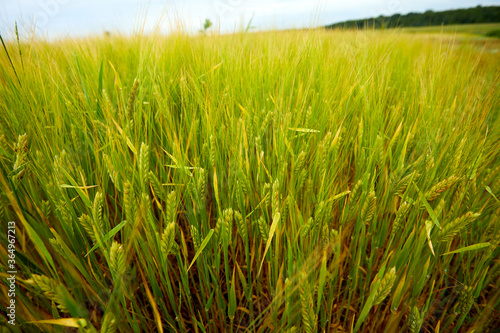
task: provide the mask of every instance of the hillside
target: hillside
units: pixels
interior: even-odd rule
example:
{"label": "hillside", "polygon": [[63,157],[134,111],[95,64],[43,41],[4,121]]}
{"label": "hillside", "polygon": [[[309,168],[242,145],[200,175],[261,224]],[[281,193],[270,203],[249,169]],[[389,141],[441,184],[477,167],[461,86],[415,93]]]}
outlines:
{"label": "hillside", "polygon": [[410,13],[403,15],[399,14],[395,14],[391,16],[381,16],[356,20],[345,21],[326,26],[326,28],[363,28],[367,27],[384,28],[407,27],[414,27],[442,25],[465,24],[490,23],[500,22],[500,6],[492,6],[486,7],[478,6],[473,8],[451,10],[436,12],[429,10],[423,13]]}

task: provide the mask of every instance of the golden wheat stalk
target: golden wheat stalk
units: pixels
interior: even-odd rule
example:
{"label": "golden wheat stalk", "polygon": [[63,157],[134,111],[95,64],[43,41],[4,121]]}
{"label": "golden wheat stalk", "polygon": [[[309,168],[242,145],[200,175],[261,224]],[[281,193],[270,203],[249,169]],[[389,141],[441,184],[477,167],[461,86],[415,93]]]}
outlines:
{"label": "golden wheat stalk", "polygon": [[111,159],[108,155],[104,154],[103,155],[103,159],[105,162],[106,167],[111,180],[114,183],[115,187],[120,187],[120,182],[119,174],[116,170],[113,164]]}
{"label": "golden wheat stalk", "polygon": [[168,223],[162,235],[161,242],[161,250],[165,258],[169,255],[172,250],[174,246],[175,238],[175,223],[173,222],[169,222],[171,223]]}
{"label": "golden wheat stalk", "polygon": [[163,200],[164,196],[163,195],[163,188],[161,183],[154,173],[151,171],[149,171],[148,174],[148,178],[152,189],[154,194],[158,199]]}
{"label": "golden wheat stalk", "polygon": [[51,205],[49,201],[42,200],[41,210],[44,216],[47,217],[51,214],[52,210],[52,209]]}
{"label": "golden wheat stalk", "polygon": [[46,276],[34,274],[31,280],[26,281],[35,286],[42,291],[43,295],[49,299],[55,302],[60,310],[65,313],[69,312],[65,301],[66,299],[67,290],[63,286],[62,284]]}
{"label": "golden wheat stalk", "polygon": [[272,216],[276,216],[275,215],[279,210],[280,212],[280,198],[279,185],[279,181],[280,180],[276,179],[273,184],[272,189]]}
{"label": "golden wheat stalk", "polygon": [[427,201],[432,201],[436,199],[440,194],[449,188],[458,180],[459,180],[459,177],[453,175],[449,177],[440,182],[434,186],[427,192],[426,191],[425,197]]}
{"label": "golden wheat stalk", "polygon": [[137,211],[136,205],[137,207],[137,205],[133,187],[130,182],[126,181],[124,184],[124,200],[123,198],[124,204],[125,218],[129,223],[134,224],[136,219]]}
{"label": "golden wheat stalk", "polygon": [[16,170],[20,168],[26,163],[26,159],[28,151],[28,142],[27,135],[26,133],[18,136],[18,140],[16,144],[14,146],[14,150],[16,154],[16,157],[15,162],[13,166],[13,170]]}
{"label": "golden wheat stalk", "polygon": [[323,201],[321,201],[318,205],[315,211],[314,220],[314,230],[316,231],[320,230],[319,229],[323,224],[325,220],[326,213],[325,202]]}
{"label": "golden wheat stalk", "polygon": [[361,178],[360,180],[357,181],[357,182],[352,189],[348,199],[347,205],[351,211],[354,209],[356,201],[358,200],[361,194],[362,182]]}
{"label": "golden wheat stalk", "polygon": [[395,186],[396,190],[395,194],[401,196],[405,193],[406,190],[411,179],[416,180],[420,175],[414,171],[400,180],[399,180]]}
{"label": "golden wheat stalk", "polygon": [[410,311],[410,314],[408,318],[408,324],[410,333],[418,333],[420,332],[421,324],[422,326],[423,317],[416,306],[413,306]]}
{"label": "golden wheat stalk", "polygon": [[110,256],[109,254],[110,262],[110,268],[113,273],[117,276],[121,276],[125,273],[126,265],[126,258],[123,246],[117,242],[113,241],[110,251]]}
{"label": "golden wheat stalk", "polygon": [[288,217],[290,201],[291,195],[287,195],[287,196],[283,201],[283,205],[281,209],[281,222],[282,220],[285,224]]}
{"label": "golden wheat stalk", "polygon": [[301,228],[300,233],[302,238],[304,238],[307,236],[314,225],[314,221],[313,217],[310,217],[307,221]]}
{"label": "golden wheat stalk", "polygon": [[299,286],[300,300],[301,304],[302,322],[304,328],[304,332],[308,333],[312,333],[315,329],[316,325],[316,317],[314,311],[314,307],[312,295],[306,273],[303,272],[301,275],[301,282]]}
{"label": "golden wheat stalk", "polygon": [[67,204],[64,200],[60,200],[59,205],[57,208],[60,213],[62,218],[61,223],[66,225],[66,226],[72,235],[74,235],[73,221],[73,217],[70,211],[73,208]]}
{"label": "golden wheat stalk", "polygon": [[361,219],[365,224],[370,222],[372,219],[375,213],[376,207],[376,199],[375,192],[373,191],[368,194],[368,195],[365,200],[361,213]]}
{"label": "golden wheat stalk", "polygon": [[295,177],[297,177],[302,170],[304,166],[306,157],[306,153],[303,151],[301,151],[296,157],[294,160],[293,171],[294,178]]}
{"label": "golden wheat stalk", "polygon": [[301,170],[299,177],[297,181],[297,190],[301,190],[304,185],[308,176],[308,170],[305,168]]}
{"label": "golden wheat stalk", "polygon": [[330,229],[326,223],[323,227],[322,231],[321,240],[321,245],[323,249],[327,249],[331,246],[335,248],[335,247],[338,243],[340,240],[338,231],[334,229]]}
{"label": "golden wheat stalk", "polygon": [[191,225],[190,228],[191,228],[191,232],[193,244],[195,252],[197,252],[200,246],[200,235],[198,229],[193,225]]}
{"label": "golden wheat stalk", "polygon": [[50,238],[49,241],[56,252],[60,254],[64,259],[68,259],[62,246],[56,238]]}
{"label": "golden wheat stalk", "polygon": [[18,140],[14,147],[15,152],[16,156],[15,162],[13,166],[13,170],[15,174],[12,178],[16,184],[22,179],[25,173],[25,169],[24,167],[27,162],[28,148],[28,142],[27,135],[26,133],[22,135],[19,135]]}
{"label": "golden wheat stalk", "polygon": [[176,221],[177,211],[177,200],[176,193],[177,192],[173,191],[167,196],[167,222],[174,222]]}
{"label": "golden wheat stalk", "polygon": [[235,211],[234,213],[234,217],[238,231],[238,232],[244,241],[245,240],[247,239],[247,235],[246,220],[239,211]]}
{"label": "golden wheat stalk", "polygon": [[223,234],[226,235],[227,239],[228,239],[228,243],[231,243],[232,235],[232,229],[234,216],[234,212],[233,209],[229,208],[223,211]]}
{"label": "golden wheat stalk", "polygon": [[457,212],[459,211],[460,207],[462,207],[462,203],[465,198],[466,198],[467,194],[466,180],[465,182],[465,180],[461,182],[460,182],[458,187],[453,197],[449,213],[451,217],[452,216]]}
{"label": "golden wheat stalk", "polygon": [[473,289],[473,288],[469,286],[465,286],[463,290],[461,291],[460,296],[456,305],[455,306],[455,313],[461,316],[463,316],[467,315],[474,302]]}
{"label": "golden wheat stalk", "polygon": [[134,103],[137,95],[137,91],[139,84],[139,80],[136,78],[134,81],[132,88],[129,95],[126,112],[126,119],[129,121],[133,121],[133,117]]}
{"label": "golden wheat stalk", "polygon": [[157,223],[152,207],[152,202],[148,194],[142,192],[141,197],[141,207],[140,205],[141,210],[140,210],[142,221],[146,221],[147,220],[150,224],[151,225],[156,225]]}
{"label": "golden wheat stalk", "polygon": [[82,215],[79,219],[79,221],[82,226],[87,234],[95,244],[96,240],[97,241],[94,231],[92,220],[88,215],[84,214],[82,214]]}
{"label": "golden wheat stalk", "polygon": [[261,190],[261,198],[265,198],[265,207],[268,208],[271,202],[271,192],[270,194],[271,185],[268,183],[264,183],[264,184]]}
{"label": "golden wheat stalk", "polygon": [[446,242],[452,240],[455,235],[459,233],[467,227],[479,217],[481,213],[475,213],[469,212],[455,219],[444,226],[439,232],[438,237],[440,242]]}
{"label": "golden wheat stalk", "polygon": [[461,162],[462,162],[462,155],[464,146],[467,140],[464,137],[460,142],[458,147],[454,154],[454,157],[452,165],[453,171],[454,173],[458,172],[459,167]]}
{"label": "golden wheat stalk", "polygon": [[149,146],[143,142],[141,145],[139,155],[139,175],[142,187],[143,188],[147,187],[148,182],[149,164]]}
{"label": "golden wheat stalk", "polygon": [[269,226],[266,222],[264,218],[264,217],[261,216],[258,221],[258,229],[264,243],[267,243],[269,234]]}
{"label": "golden wheat stalk", "polygon": [[381,281],[378,287],[374,297],[373,305],[376,305],[381,303],[387,296],[390,292],[392,288],[396,278],[396,270],[394,266],[389,272],[387,272]]}
{"label": "golden wheat stalk", "polygon": [[[205,169],[201,168],[198,170],[197,187],[197,188],[200,199],[204,199],[206,194],[207,175]],[[245,176],[242,182],[242,187],[243,191],[245,194],[249,194],[249,188],[248,181]]]}
{"label": "golden wheat stalk", "polygon": [[403,202],[399,208],[395,218],[391,232],[391,237],[392,239],[403,226],[403,224],[409,211],[410,206],[406,201],[404,202]]}
{"label": "golden wheat stalk", "polygon": [[216,163],[216,151],[215,138],[212,136],[214,135],[210,135],[209,142],[210,140],[210,161],[213,168],[215,169]]}
{"label": "golden wheat stalk", "polygon": [[217,218],[216,224],[214,228],[214,233],[217,239],[218,237],[220,243],[221,239],[221,232],[223,223],[223,219],[219,217],[220,218]]}
{"label": "golden wheat stalk", "polygon": [[103,214],[103,197],[101,192],[97,192],[94,199],[93,208],[93,214],[95,226],[99,229],[97,230],[103,231],[104,229]]}
{"label": "golden wheat stalk", "polygon": [[101,328],[100,332],[103,333],[114,333],[117,331],[118,327],[118,321],[113,313],[109,312],[107,312],[103,317],[101,323]]}
{"label": "golden wheat stalk", "polygon": [[105,104],[105,106],[109,113],[110,112],[115,113],[116,111],[106,90],[107,89],[102,89],[102,93]]}

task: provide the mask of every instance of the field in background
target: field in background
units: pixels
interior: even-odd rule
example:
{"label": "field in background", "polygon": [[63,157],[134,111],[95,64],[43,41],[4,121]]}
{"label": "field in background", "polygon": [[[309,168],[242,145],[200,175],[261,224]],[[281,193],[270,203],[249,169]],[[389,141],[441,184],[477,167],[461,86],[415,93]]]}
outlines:
{"label": "field in background", "polygon": [[402,28],[402,30],[406,32],[423,33],[454,33],[467,35],[489,37],[496,38],[500,38],[500,23],[487,23],[485,24],[468,24],[452,25],[436,26],[424,27]]}
{"label": "field in background", "polygon": [[15,332],[60,332],[70,326],[82,332],[223,332],[395,332],[491,332],[499,326],[500,288],[500,132],[499,53],[481,52],[473,43],[456,43],[451,36],[433,36],[395,31],[330,31],[314,30],[189,37],[180,33],[169,37],[117,36],[48,42],[23,40],[8,43],[0,56],[0,253],[2,288],[1,309],[6,312],[9,256],[6,221],[16,222],[16,326],[11,326],[0,315],[0,325]]}

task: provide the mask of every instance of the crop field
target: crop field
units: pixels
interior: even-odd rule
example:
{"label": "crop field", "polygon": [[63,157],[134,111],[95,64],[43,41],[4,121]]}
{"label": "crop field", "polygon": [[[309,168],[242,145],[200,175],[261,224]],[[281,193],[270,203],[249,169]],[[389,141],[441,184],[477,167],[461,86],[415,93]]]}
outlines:
{"label": "crop field", "polygon": [[500,55],[448,36],[390,31],[277,31],[223,35],[117,35],[47,41],[36,38],[3,39],[0,54],[0,240],[2,332],[492,332],[500,326]]}
{"label": "crop field", "polygon": [[440,26],[418,27],[408,27],[402,28],[405,32],[428,33],[449,33],[453,34],[457,33],[462,37],[483,36],[500,38],[500,23],[485,23],[483,24],[470,24],[452,25]]}

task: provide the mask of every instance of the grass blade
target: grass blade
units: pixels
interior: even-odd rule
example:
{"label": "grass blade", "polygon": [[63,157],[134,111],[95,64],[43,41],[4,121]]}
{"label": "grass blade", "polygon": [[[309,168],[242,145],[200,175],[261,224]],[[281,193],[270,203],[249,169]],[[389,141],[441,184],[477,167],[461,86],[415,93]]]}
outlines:
{"label": "grass blade", "polygon": [[453,251],[447,252],[442,255],[445,255],[454,254],[468,252],[466,251],[471,251],[485,248],[490,246],[492,244],[488,243],[479,243],[477,244],[476,244],[458,249]]}
{"label": "grass blade", "polygon": [[269,233],[268,239],[266,245],[263,255],[262,261],[261,261],[257,277],[261,276],[260,275],[265,258],[268,251],[278,224],[280,220],[281,215],[278,211],[273,218],[273,221],[270,228]]}
{"label": "grass blade", "polygon": [[122,221],[121,223],[116,226],[111,230],[97,243],[91,248],[85,256],[86,257],[95,250],[100,247],[103,243],[107,241],[116,235],[127,223],[127,221]]}
{"label": "grass blade", "polygon": [[202,252],[209,242],[212,237],[214,233],[214,229],[211,229],[201,244],[192,261],[187,270],[188,272]]}

